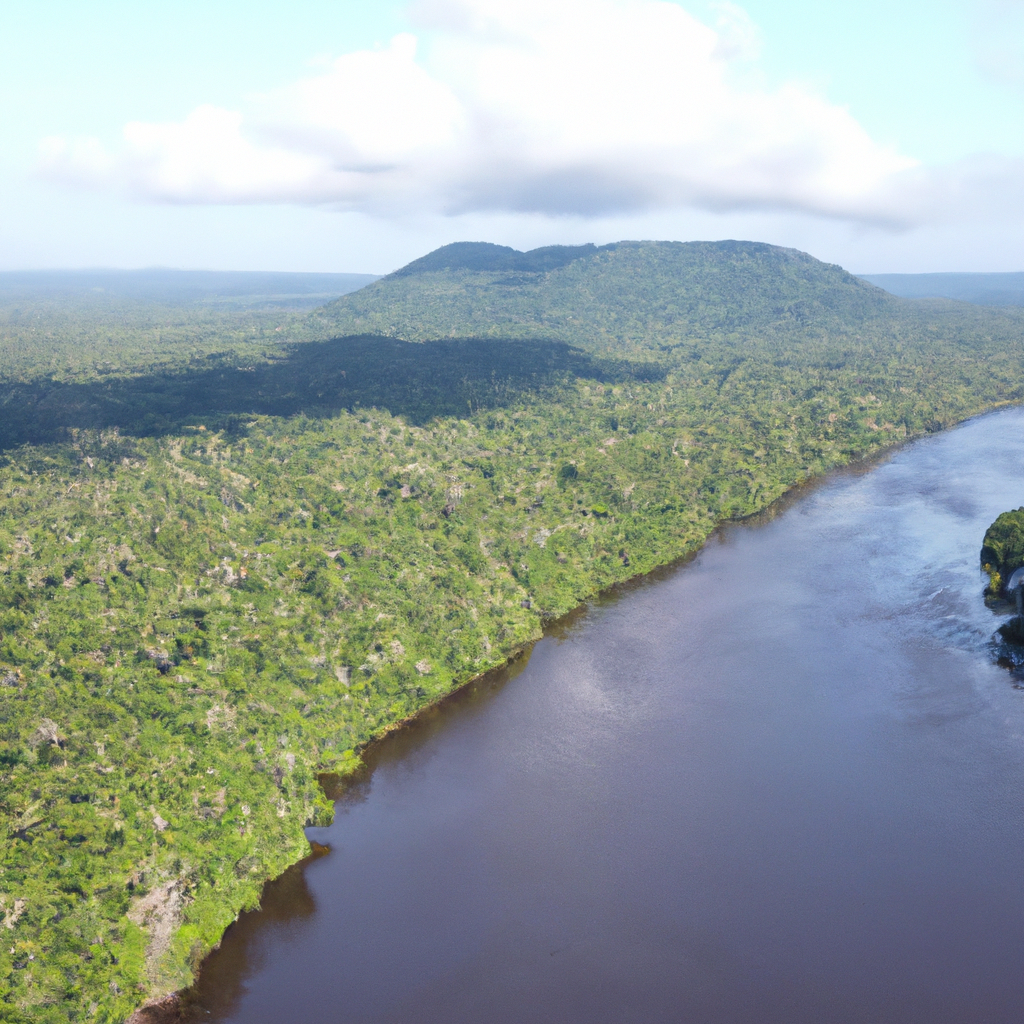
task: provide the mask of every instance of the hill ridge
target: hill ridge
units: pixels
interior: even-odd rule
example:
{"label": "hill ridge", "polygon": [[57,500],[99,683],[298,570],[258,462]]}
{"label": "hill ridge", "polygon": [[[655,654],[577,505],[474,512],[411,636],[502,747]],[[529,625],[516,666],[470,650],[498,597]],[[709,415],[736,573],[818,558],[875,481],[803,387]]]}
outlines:
{"label": "hill ridge", "polygon": [[388,278],[404,277],[429,271],[462,270],[540,272],[558,268],[576,260],[606,249],[613,248],[615,244],[599,247],[591,243],[574,246],[566,245],[551,245],[524,251],[493,243],[461,241],[444,245],[394,271]]}
{"label": "hill ridge", "polygon": [[732,239],[717,241],[622,241],[600,246],[550,246],[524,252],[488,243],[463,242],[441,247],[363,289],[332,302],[313,315],[322,332],[338,334],[378,333],[417,342],[447,337],[546,337],[597,351],[653,350],[712,335],[737,334],[762,338],[795,328],[841,335],[860,322],[906,310],[908,303],[832,264],[821,261],[799,250],[760,242]]}

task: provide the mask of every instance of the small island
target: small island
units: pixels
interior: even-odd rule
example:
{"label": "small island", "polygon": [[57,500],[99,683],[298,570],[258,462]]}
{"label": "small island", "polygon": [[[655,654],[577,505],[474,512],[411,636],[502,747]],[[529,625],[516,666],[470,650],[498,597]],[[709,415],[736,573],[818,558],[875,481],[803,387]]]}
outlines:
{"label": "small island", "polygon": [[989,583],[986,589],[986,601],[997,608],[1001,602],[1015,600],[1017,614],[999,627],[998,633],[1005,643],[1024,647],[1024,506],[999,515],[986,532],[980,554],[981,568],[989,575]]}

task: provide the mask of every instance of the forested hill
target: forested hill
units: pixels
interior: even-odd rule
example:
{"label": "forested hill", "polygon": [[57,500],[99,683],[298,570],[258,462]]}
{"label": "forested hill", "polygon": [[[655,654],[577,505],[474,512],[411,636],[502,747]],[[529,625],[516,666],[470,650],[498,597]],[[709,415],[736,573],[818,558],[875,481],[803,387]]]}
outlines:
{"label": "forested hill", "polygon": [[962,329],[1019,330],[1019,318],[948,302],[914,302],[898,298],[834,266],[793,249],[746,241],[713,242],[624,242],[603,246],[554,246],[526,252],[484,243],[461,243],[445,246],[365,288],[341,298],[313,314],[321,329],[335,334],[378,333],[416,341],[452,336],[541,337],[565,341],[594,351],[665,350],[699,341],[738,341],[777,349],[779,341],[853,341],[882,333],[906,335],[933,328],[945,333]]}

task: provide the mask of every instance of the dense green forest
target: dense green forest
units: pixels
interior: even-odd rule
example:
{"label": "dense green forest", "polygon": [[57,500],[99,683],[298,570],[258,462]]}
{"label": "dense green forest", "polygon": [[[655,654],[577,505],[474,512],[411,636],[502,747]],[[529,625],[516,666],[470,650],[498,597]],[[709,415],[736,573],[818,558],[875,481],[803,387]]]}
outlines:
{"label": "dense green forest", "polygon": [[123,1021],[140,1003],[182,987],[240,909],[258,904],[262,884],[309,851],[302,827],[331,815],[319,778],[354,770],[361,746],[469,678],[514,656],[540,635],[541,626],[607,586],[697,550],[717,523],[761,510],[795,484],[905,439],[1024,396],[1024,312],[899,299],[802,253],[752,243],[621,243],[615,246],[553,247],[528,253],[480,244],[449,246],[317,311],[21,297],[0,306],[0,806],[4,830],[0,877],[0,1018],[15,1021]]}

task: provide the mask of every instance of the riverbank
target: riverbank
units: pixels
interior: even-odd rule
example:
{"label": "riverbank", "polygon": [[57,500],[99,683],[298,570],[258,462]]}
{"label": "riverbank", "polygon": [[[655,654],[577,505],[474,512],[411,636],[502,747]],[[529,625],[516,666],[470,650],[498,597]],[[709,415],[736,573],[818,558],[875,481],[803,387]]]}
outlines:
{"label": "riverbank", "polygon": [[[772,521],[726,527],[684,571],[658,573],[553,624],[520,671],[499,674],[367,751],[368,770],[340,801],[335,825],[308,833],[333,853],[267,890],[263,914],[246,915],[203,969],[195,1019],[231,1024],[327,1017],[340,1023],[383,1020],[401,1024],[531,1021],[621,1022],[624,1007],[645,1020],[760,1021],[779,1024],[895,1019],[913,1024],[956,1024],[979,1012],[997,1024],[1013,1024],[1020,1003],[1018,863],[1021,696],[989,659],[993,614],[981,603],[976,551],[985,526],[1024,473],[1018,438],[1024,414],[1015,409],[905,448],[868,473],[838,473]],[[730,585],[753,576],[756,589]]]}
{"label": "riverbank", "polygon": [[[446,704],[458,700],[466,689],[506,670],[517,662],[526,662],[535,643],[543,636],[563,634],[565,626],[578,618],[588,604],[605,596],[622,595],[639,586],[666,578],[680,566],[696,558],[711,538],[724,527],[753,522],[770,522],[839,474],[861,474],[869,472],[902,448],[926,435],[922,430],[917,436],[901,438],[898,442],[879,447],[857,458],[831,467],[824,473],[801,480],[761,508],[747,515],[715,523],[697,544],[684,543],[668,560],[651,565],[652,551],[637,550],[633,552],[632,564],[650,567],[625,575],[588,597],[573,608],[542,620],[542,630],[512,651],[501,661],[453,685],[446,693],[420,707],[413,713],[385,724],[356,750],[360,760],[351,762],[346,773],[321,778],[325,794],[332,802],[342,797],[349,779],[364,780],[363,758],[394,734],[404,729],[417,727],[428,714],[443,714]],[[154,1018],[143,1016],[130,1018],[129,1024],[163,1024],[164,1020],[177,1020],[164,999],[152,1011],[172,1015]],[[307,861],[309,854],[294,857],[285,870]],[[965,422],[993,411],[986,410],[962,421]],[[274,881],[278,876],[264,878],[264,885]],[[327,818],[322,818],[318,825],[328,825]],[[203,970],[200,963],[197,975]]]}

